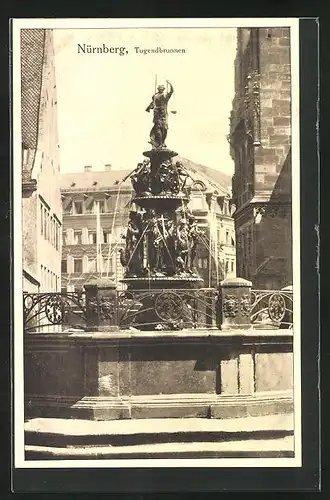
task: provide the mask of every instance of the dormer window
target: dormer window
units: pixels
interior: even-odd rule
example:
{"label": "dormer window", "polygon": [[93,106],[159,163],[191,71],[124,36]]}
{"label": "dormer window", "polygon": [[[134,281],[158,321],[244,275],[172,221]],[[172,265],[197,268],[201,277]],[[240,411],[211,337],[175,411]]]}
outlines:
{"label": "dormer window", "polygon": [[77,214],[81,214],[83,213],[82,206],[82,201],[75,201],[74,204],[74,213]]}

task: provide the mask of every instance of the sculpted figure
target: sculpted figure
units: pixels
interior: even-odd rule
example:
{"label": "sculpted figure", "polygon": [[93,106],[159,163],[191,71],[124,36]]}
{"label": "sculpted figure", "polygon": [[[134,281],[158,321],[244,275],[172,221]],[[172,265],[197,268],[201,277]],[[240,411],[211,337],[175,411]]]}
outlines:
{"label": "sculpted figure", "polygon": [[174,91],[172,84],[167,80],[168,87],[169,85],[169,89],[165,94],[165,89],[164,85],[160,85],[157,87],[157,91],[152,98],[152,101],[146,109],[147,113],[153,110],[153,126],[150,133],[150,143],[155,149],[166,147],[165,141],[167,136],[168,126],[168,112],[167,110],[168,102]]}
{"label": "sculpted figure", "polygon": [[160,188],[162,192],[166,192],[170,190],[171,188],[171,183],[170,181],[172,164],[170,160],[169,160],[162,163],[159,168],[159,178]]}
{"label": "sculpted figure", "polygon": [[197,244],[199,239],[203,233],[198,226],[196,219],[193,215],[190,215],[188,220],[189,224],[188,235],[189,244],[188,253],[188,271],[192,274],[194,271],[194,263],[196,256]]}
{"label": "sculpted figure", "polygon": [[125,253],[121,252],[121,256],[122,262],[124,262],[129,276],[138,276],[141,271],[143,260],[143,251],[141,238],[142,230],[142,226],[140,214],[134,212],[130,212],[130,216],[127,230],[125,238],[126,240],[126,244]]}
{"label": "sculpted figure", "polygon": [[147,236],[148,244],[148,265],[150,273],[154,274],[160,272],[161,264],[162,264],[161,260],[163,243],[163,237],[159,225],[158,220],[153,210],[152,210],[150,214],[150,218],[148,226]]}
{"label": "sculpted figure", "polygon": [[162,261],[163,269],[167,275],[171,275],[175,274],[175,228],[173,220],[170,218],[165,218],[164,219],[162,215],[162,226],[164,239],[163,240],[162,257]]}
{"label": "sculpted figure", "polygon": [[172,182],[173,188],[173,192],[178,193],[184,190],[189,175],[183,165],[182,162],[178,161],[174,164],[173,169],[172,176],[173,180]]}
{"label": "sculpted figure", "polygon": [[138,164],[137,167],[131,176],[131,180],[133,188],[137,195],[145,194],[145,193],[149,192],[150,184],[150,160],[146,158],[143,162]]}
{"label": "sculpted figure", "polygon": [[189,241],[188,236],[188,224],[186,219],[182,219],[179,223],[177,227],[176,241],[177,269],[178,272],[182,272],[187,270],[188,260]]}

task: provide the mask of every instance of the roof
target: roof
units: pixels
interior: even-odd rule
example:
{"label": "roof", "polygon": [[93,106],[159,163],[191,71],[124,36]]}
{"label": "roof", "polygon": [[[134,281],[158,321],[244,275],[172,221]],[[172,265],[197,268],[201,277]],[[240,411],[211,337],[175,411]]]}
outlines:
{"label": "roof", "polygon": [[37,149],[38,133],[39,109],[42,82],[43,62],[44,59],[45,29],[21,29],[21,114],[22,136],[22,142],[25,149]]}
{"label": "roof", "polygon": [[214,184],[222,186],[226,190],[231,190],[232,182],[232,177],[220,171],[194,162],[186,158],[182,157],[178,157],[182,162],[187,169],[193,172],[200,173],[204,174],[208,179],[210,181],[216,183]]}
{"label": "roof", "polygon": [[[113,188],[120,185],[118,184],[131,172],[128,170],[112,170],[108,171],[100,171],[78,172],[74,172],[61,175],[61,189],[72,190],[93,190],[97,191],[101,189]],[[131,183],[129,178],[120,186],[131,189]]]}
{"label": "roof", "polygon": [[[89,190],[111,189],[117,187],[122,180],[132,172],[129,170],[118,170],[112,169],[112,170],[80,172],[72,172],[61,175],[61,190]],[[213,187],[217,189],[221,188],[228,193],[231,187],[231,177],[219,171],[217,171],[203,165],[197,164],[188,159],[177,156],[174,160],[180,160],[188,171],[191,173],[193,178],[199,179],[207,183],[211,183]],[[131,189],[131,183],[129,178],[121,185],[122,188]]]}

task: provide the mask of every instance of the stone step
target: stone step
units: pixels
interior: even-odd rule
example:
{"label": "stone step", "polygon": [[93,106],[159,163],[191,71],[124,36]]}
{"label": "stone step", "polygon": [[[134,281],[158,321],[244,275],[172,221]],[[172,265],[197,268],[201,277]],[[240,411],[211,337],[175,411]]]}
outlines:
{"label": "stone step", "polygon": [[217,443],[211,443],[207,442],[201,443],[166,443],[146,444],[130,446],[99,446],[71,447],[67,448],[59,447],[52,447],[32,445],[26,445],[25,454],[27,460],[70,460],[74,459],[78,460],[117,459],[178,459],[183,458],[187,459],[191,458],[195,459],[202,458],[290,458],[294,457],[294,441],[293,436],[288,436],[283,438],[266,440],[254,439],[246,441],[232,441]]}
{"label": "stone step", "polygon": [[166,419],[97,421],[68,419],[38,418],[25,422],[25,443],[30,446],[55,447],[59,448],[98,446],[127,447],[139,445],[193,443],[214,443],[256,440],[265,440],[282,438],[293,435],[293,414],[254,417],[218,419],[193,418],[183,419]]}

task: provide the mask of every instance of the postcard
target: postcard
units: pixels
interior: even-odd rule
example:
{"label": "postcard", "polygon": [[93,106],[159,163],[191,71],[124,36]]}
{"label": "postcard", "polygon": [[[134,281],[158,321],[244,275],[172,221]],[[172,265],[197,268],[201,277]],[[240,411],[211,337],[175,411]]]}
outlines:
{"label": "postcard", "polygon": [[286,19],[13,19],[14,276],[15,302],[14,357],[14,467],[22,469],[172,467],[301,467],[300,244],[299,59],[299,20]]}

